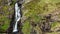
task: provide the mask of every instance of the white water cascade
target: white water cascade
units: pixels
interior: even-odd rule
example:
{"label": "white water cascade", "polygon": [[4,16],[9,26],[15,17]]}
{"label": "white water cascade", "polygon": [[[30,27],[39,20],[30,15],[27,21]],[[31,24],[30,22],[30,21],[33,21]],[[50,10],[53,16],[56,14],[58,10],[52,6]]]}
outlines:
{"label": "white water cascade", "polygon": [[20,10],[18,6],[18,3],[15,3],[15,25],[13,27],[13,32],[17,32],[19,30],[17,29],[18,21],[19,21],[21,17],[20,12]]}

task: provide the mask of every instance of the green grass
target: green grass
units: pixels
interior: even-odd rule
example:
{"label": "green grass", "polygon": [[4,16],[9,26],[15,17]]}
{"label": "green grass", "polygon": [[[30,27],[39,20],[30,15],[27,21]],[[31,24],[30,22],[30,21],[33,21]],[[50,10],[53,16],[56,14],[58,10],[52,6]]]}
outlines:
{"label": "green grass", "polygon": [[55,27],[58,23],[59,22],[54,22],[50,25],[53,27]]}
{"label": "green grass", "polygon": [[2,27],[1,25],[1,30],[4,31],[6,31],[8,29],[10,22],[9,24],[10,20],[5,17],[2,17],[2,19],[0,21],[4,21],[4,25]]}
{"label": "green grass", "polygon": [[[4,14],[0,14],[0,21],[4,21],[4,25],[0,27],[0,31],[4,32],[8,29],[11,19],[9,19],[9,14],[13,14],[14,10],[15,9],[9,10],[10,7],[13,8],[14,4],[13,4],[9,6],[8,5],[4,5],[3,0],[0,0],[0,6],[2,6],[2,8],[0,8],[0,11],[4,12],[2,13]],[[6,0],[6,2],[7,2],[7,1]]]}
{"label": "green grass", "polygon": [[30,26],[31,27],[29,22],[27,20],[23,25],[22,32],[23,30],[23,34],[30,34],[30,28],[31,30]]}
{"label": "green grass", "polygon": [[[57,6],[56,3],[60,3],[60,0],[35,0],[34,2],[34,0],[24,5],[25,7],[24,6],[25,10],[23,11],[24,13],[27,9],[27,13],[23,16],[29,17],[31,18],[27,20],[31,20],[35,23],[37,23],[41,21],[42,17],[43,16],[37,16],[41,14],[44,15],[48,14],[52,12],[56,9],[58,8],[58,4]],[[56,26],[57,22],[54,22],[54,24],[53,22],[51,26],[54,27]],[[59,6],[60,6],[60,5],[59,4]],[[25,23],[25,22],[24,21],[24,23]],[[26,24],[27,24],[27,23],[26,22]],[[25,25],[25,27],[26,27],[26,26]],[[29,26],[29,28],[30,28],[30,27]]]}

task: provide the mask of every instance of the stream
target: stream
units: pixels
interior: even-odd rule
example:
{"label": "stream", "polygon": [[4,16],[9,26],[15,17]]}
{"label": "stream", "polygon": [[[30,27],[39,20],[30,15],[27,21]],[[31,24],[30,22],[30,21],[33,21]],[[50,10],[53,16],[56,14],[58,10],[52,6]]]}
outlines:
{"label": "stream", "polygon": [[20,10],[18,6],[18,3],[15,3],[15,25],[13,25],[13,32],[17,32],[18,31],[17,27],[18,21],[19,21],[21,17],[20,12]]}

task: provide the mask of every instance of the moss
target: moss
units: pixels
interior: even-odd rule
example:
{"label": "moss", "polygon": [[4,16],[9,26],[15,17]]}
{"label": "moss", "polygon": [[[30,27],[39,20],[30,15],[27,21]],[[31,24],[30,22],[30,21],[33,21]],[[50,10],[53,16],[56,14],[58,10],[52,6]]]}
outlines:
{"label": "moss", "polygon": [[54,22],[50,25],[53,27],[56,26],[58,22]]}
{"label": "moss", "polygon": [[10,22],[9,24],[10,20],[5,17],[3,17],[2,20],[0,20],[1,21],[4,21],[4,25],[1,27],[2,31],[6,31],[8,29]]}
{"label": "moss", "polygon": [[53,22],[51,25],[51,28],[53,28],[57,26],[59,27],[60,22],[55,22],[57,21]]}
{"label": "moss", "polygon": [[[12,15],[14,11],[13,9],[11,10],[9,10],[9,8],[13,8],[14,4],[10,6],[7,5],[3,3],[3,1],[4,0],[0,0],[2,1],[1,3],[0,1],[1,4],[0,5],[3,7],[0,8],[3,14],[0,14],[0,21],[5,21],[1,23],[4,23],[2,27],[1,25],[0,31],[4,32],[8,29],[11,19],[9,19],[10,13]],[[7,1],[6,0],[6,2],[7,2]]]}
{"label": "moss", "polygon": [[24,22],[22,30],[24,34],[30,34],[30,26],[31,28],[29,21],[25,21],[25,24]]}

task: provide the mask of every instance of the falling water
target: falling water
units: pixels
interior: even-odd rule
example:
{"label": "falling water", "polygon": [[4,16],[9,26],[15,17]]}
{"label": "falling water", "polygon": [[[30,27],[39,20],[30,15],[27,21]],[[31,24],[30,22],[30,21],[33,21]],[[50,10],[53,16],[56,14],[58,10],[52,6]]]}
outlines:
{"label": "falling water", "polygon": [[13,27],[13,32],[17,32],[18,31],[17,26],[18,22],[20,19],[21,15],[20,14],[20,10],[18,6],[18,3],[15,3],[15,25]]}

